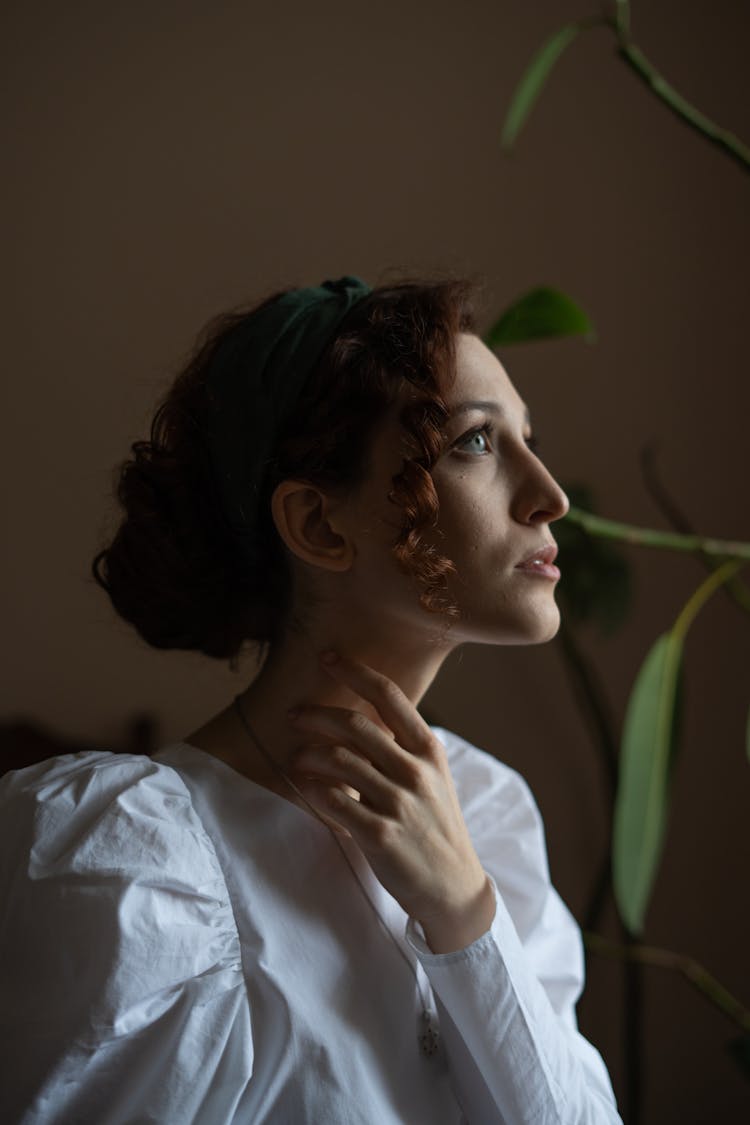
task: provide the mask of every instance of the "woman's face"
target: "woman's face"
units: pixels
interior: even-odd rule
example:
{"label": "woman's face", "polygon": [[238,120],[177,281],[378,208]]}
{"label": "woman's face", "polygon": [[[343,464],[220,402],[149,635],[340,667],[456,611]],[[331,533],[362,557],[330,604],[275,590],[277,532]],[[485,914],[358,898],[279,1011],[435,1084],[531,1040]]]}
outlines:
{"label": "woman's face", "polygon": [[[559,613],[553,596],[559,573],[554,565],[554,542],[549,524],[567,513],[568,499],[533,451],[527,411],[497,357],[474,335],[461,333],[457,345],[457,376],[445,399],[451,414],[445,426],[446,446],[432,474],[439,501],[438,528],[425,531],[424,537],[453,562],[457,572],[449,577],[449,595],[460,612],[446,636],[451,642],[535,643],[551,639],[559,625]],[[398,570],[390,553],[384,550],[402,520],[400,512],[384,499],[402,462],[402,434],[397,411],[393,411],[374,442],[371,475],[357,495],[357,506],[366,519],[359,523],[356,570],[385,615],[392,614],[410,628],[435,633],[446,621],[421,609],[415,584]]]}

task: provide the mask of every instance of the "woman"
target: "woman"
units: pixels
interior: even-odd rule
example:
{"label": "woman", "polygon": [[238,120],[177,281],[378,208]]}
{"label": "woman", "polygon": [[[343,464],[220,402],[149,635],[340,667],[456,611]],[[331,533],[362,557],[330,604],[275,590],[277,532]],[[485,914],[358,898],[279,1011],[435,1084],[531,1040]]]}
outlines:
{"label": "woman", "polygon": [[549,640],[557,630],[555,546],[549,525],[568,510],[565,496],[534,453],[528,415],[500,363],[476,335],[471,283],[409,282],[373,288],[346,276],[316,287],[290,290],[216,322],[158,411],[149,442],[136,443],[118,485],[126,516],[113,542],[95,561],[95,573],[121,615],[152,645],[234,659],[247,641],[261,644],[266,660],[246,691],[187,738],[149,758],[100,754],[68,755],[11,775],[3,790],[6,906],[3,924],[13,1023],[4,1084],[13,1120],[79,1122],[430,1123],[618,1122],[609,1080],[600,1057],[576,1030],[574,1008],[582,983],[581,935],[549,882],[540,815],[521,777],[454,734],[427,726],[416,708],[448,653],[461,643],[522,644]]}

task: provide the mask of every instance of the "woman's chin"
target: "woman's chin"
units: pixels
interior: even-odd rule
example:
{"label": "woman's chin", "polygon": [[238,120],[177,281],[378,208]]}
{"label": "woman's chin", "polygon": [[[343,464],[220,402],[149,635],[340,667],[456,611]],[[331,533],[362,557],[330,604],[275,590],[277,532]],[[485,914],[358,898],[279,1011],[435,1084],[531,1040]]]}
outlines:
{"label": "woman's chin", "polygon": [[560,613],[555,601],[551,598],[545,606],[537,607],[534,611],[506,613],[466,614],[451,626],[451,632],[454,638],[467,642],[501,645],[533,645],[546,643],[555,637],[560,628]]}
{"label": "woman's chin", "polygon": [[542,644],[549,642],[557,635],[560,625],[560,613],[555,604],[550,612],[538,618],[525,629],[519,630],[519,635],[517,639],[508,643],[531,645]]}

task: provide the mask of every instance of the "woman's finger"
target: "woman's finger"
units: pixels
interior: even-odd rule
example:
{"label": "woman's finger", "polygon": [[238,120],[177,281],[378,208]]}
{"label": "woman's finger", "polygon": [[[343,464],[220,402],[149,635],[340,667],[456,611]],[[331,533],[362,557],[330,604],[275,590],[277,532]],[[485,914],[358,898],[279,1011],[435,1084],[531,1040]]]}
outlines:
{"label": "woman's finger", "polygon": [[430,754],[435,749],[435,738],[428,725],[397,684],[386,676],[360,662],[328,652],[321,655],[321,664],[332,676],[356,692],[362,698],[373,705],[380,716],[391,730],[400,746],[414,754]]}
{"label": "woman's finger", "polygon": [[347,786],[306,777],[302,774],[292,771],[292,780],[302,795],[311,805],[324,822],[340,834],[353,837],[362,845],[364,842],[363,833],[369,836],[377,832],[384,819],[381,815],[368,807],[363,801],[358,799]]}
{"label": "woman's finger", "polygon": [[[301,794],[303,800],[295,802],[308,811],[307,806],[312,806],[318,818],[322,820],[326,826],[340,835],[348,837],[352,835],[349,830],[331,816],[332,802],[330,798],[330,790],[336,787],[331,782],[325,783],[296,774],[291,770],[289,779],[293,782],[297,795]],[[356,797],[350,790],[347,795],[356,803]],[[342,787],[342,793],[346,788]]]}
{"label": "woman's finger", "polygon": [[342,708],[313,705],[303,705],[289,718],[295,727],[328,738],[331,743],[343,745],[358,753],[388,777],[406,784],[412,779],[408,753],[391,737],[365,715],[360,712]]}
{"label": "woman's finger", "polygon": [[293,769],[298,772],[320,776],[325,780],[343,783],[358,792],[367,805],[386,815],[394,813],[397,807],[397,787],[362,755],[343,745],[323,746],[318,745],[304,748],[293,757]]}

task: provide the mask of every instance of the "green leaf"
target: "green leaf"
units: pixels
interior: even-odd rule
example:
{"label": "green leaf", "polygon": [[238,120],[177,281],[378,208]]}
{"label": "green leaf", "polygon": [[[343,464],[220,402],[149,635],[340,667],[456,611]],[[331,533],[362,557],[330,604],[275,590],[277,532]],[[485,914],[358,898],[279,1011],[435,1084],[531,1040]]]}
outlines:
{"label": "green leaf", "polygon": [[523,295],[500,315],[483,339],[490,349],[503,345],[544,338],[583,335],[591,342],[595,337],[592,325],[586,314],[571,298],[559,291],[548,287],[538,287]]}
{"label": "green leaf", "polygon": [[630,697],[625,718],[620,763],[620,777],[614,815],[613,856],[613,874],[615,895],[622,918],[631,933],[640,934],[663,846],[667,817],[670,773],[677,740],[678,691],[682,668],[683,636],[673,630],[660,636],[650,650],[639,672]]}
{"label": "green leaf", "polygon": [[732,1040],[727,1044],[727,1048],[731,1056],[744,1075],[746,1079],[750,1079],[750,1033],[744,1031],[741,1036]]}
{"label": "green leaf", "polygon": [[563,27],[545,41],[534,56],[515,89],[504,124],[501,136],[501,147],[506,150],[510,149],[524,124],[546,81],[555,63],[565,49],[575,38],[582,28],[576,23]]}
{"label": "green leaf", "polygon": [[615,805],[613,839],[613,872],[615,897],[623,920],[632,933],[641,934],[645,914],[664,840],[671,773],[679,738],[682,656],[685,637],[694,619],[710,597],[744,565],[742,559],[729,559],[710,573],[687,601],[669,632],[659,637],[649,652],[638,675],[628,703],[623,732],[618,790]]}
{"label": "green leaf", "polygon": [[[557,595],[564,619],[570,623],[581,624],[596,624],[602,634],[611,635],[622,625],[630,609],[632,600],[632,571],[628,557],[619,544],[592,535],[577,523],[564,519],[555,525],[554,534],[560,550],[562,577],[557,589]],[[563,488],[573,506],[593,513],[595,509],[591,492],[584,486],[565,482]]]}

